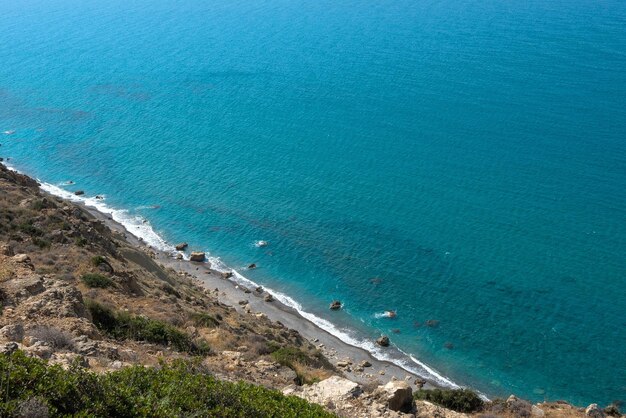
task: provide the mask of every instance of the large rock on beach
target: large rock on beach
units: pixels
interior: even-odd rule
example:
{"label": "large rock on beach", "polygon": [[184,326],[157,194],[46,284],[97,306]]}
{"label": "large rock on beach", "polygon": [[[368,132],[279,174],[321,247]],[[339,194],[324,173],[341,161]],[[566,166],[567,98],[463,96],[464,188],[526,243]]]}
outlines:
{"label": "large rock on beach", "polygon": [[390,345],[390,341],[388,337],[384,335],[376,339],[376,343],[380,346],[384,347],[388,347]]}
{"label": "large rock on beach", "polygon": [[192,252],[190,256],[190,261],[199,262],[204,262],[206,258],[206,254],[203,252]]}

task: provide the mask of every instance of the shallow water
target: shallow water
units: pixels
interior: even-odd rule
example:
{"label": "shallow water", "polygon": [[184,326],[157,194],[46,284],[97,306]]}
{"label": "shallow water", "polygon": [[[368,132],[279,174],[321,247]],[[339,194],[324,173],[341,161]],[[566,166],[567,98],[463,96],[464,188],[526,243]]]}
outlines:
{"label": "shallow water", "polygon": [[[148,1],[92,3],[42,0],[0,3],[0,131],[16,131],[0,135],[0,154],[17,168],[69,191],[84,189],[88,195],[105,194],[107,207],[129,210],[119,217],[144,218],[165,241],[188,241],[193,248],[205,249],[249,278],[295,299],[303,310],[351,331],[351,337],[365,341],[386,332],[398,347],[459,384],[470,385],[491,396],[513,393],[527,397],[603,403],[626,398],[626,265],[626,111],[626,7],[621,1],[527,2],[520,4],[502,1],[422,2],[258,2]],[[328,312],[327,305],[335,297],[345,303],[344,311]],[[389,308],[399,312],[396,320],[377,316]],[[257,239],[269,241],[268,247],[255,247]],[[260,268],[244,272],[251,261]],[[425,326],[427,320],[439,321],[436,327]]]}

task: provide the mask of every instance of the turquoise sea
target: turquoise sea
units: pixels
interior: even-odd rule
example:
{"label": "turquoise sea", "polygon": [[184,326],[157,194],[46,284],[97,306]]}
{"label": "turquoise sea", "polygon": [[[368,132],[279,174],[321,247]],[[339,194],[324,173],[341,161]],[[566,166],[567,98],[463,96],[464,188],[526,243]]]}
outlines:
{"label": "turquoise sea", "polygon": [[[0,5],[0,133],[0,153],[14,167],[60,189],[105,195],[106,208],[157,247],[185,240],[246,277],[292,298],[306,315],[351,342],[371,349],[370,340],[385,332],[396,347],[375,355],[389,356],[422,374],[429,374],[418,361],[457,384],[471,386],[490,396],[517,394],[534,400],[563,399],[582,404],[626,399],[626,3],[620,0],[519,1],[501,0],[372,0],[368,1],[166,0],[1,0]],[[332,298],[345,302],[344,310],[332,313],[327,307]],[[380,317],[387,308],[399,312],[395,320]],[[260,267],[250,272],[241,267],[253,262]],[[266,248],[253,245],[259,239],[270,243]],[[427,320],[439,321],[436,327],[425,326]]]}

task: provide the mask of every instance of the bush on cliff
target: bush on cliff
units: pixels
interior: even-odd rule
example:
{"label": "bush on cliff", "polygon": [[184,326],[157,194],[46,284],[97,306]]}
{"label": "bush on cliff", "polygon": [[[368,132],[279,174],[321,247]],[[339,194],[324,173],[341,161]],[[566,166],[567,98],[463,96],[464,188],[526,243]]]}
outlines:
{"label": "bush on cliff", "polygon": [[425,400],[458,412],[468,413],[477,411],[482,409],[484,405],[483,400],[473,391],[466,389],[434,389],[430,390],[420,390],[414,393],[414,398],[420,400]]}
{"label": "bush on cliff", "polygon": [[37,416],[99,416],[144,417],[214,416],[225,417],[333,417],[319,406],[310,404],[300,398],[283,396],[280,392],[249,384],[219,381],[205,372],[199,364],[179,360],[169,365],[162,364],[158,369],[135,366],[103,374],[98,374],[73,366],[68,371],[57,365],[49,366],[42,360],[29,357],[19,350],[11,354],[0,354],[0,385],[2,392],[0,399],[0,416],[18,416],[25,411],[37,411]]}
{"label": "bush on cliff", "polygon": [[110,287],[114,285],[113,281],[109,278],[100,274],[94,273],[84,274],[81,278],[81,280],[87,287],[92,288],[106,288]]}
{"label": "bush on cliff", "polygon": [[204,341],[195,341],[187,334],[181,331],[175,327],[164,322],[144,317],[129,314],[125,312],[116,312],[92,300],[87,300],[86,305],[92,317],[93,322],[97,328],[114,338],[122,340],[129,339],[139,341],[145,341],[157,344],[169,345],[178,351],[201,355],[208,355],[211,351],[209,345]]}

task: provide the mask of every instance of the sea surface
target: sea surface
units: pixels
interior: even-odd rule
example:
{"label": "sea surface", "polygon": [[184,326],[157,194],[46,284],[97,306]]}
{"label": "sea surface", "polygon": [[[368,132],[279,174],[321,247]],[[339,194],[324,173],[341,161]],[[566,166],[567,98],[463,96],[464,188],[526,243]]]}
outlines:
{"label": "sea surface", "polygon": [[[444,384],[470,386],[491,397],[515,394],[537,401],[563,399],[581,404],[626,400],[626,3],[620,0],[517,1],[503,0],[335,0],[331,1],[205,0],[0,0],[0,133],[0,155],[17,169],[38,178],[57,194],[82,189],[93,204],[96,193],[106,198],[96,203],[153,245],[166,250],[179,240],[210,253],[211,260],[279,293],[311,319],[350,342],[375,351],[371,341],[382,333],[389,335],[395,348],[376,351],[424,375],[432,373]],[[327,306],[334,299],[342,300],[345,309],[332,313]],[[396,319],[384,318],[384,310],[397,310]]]}

